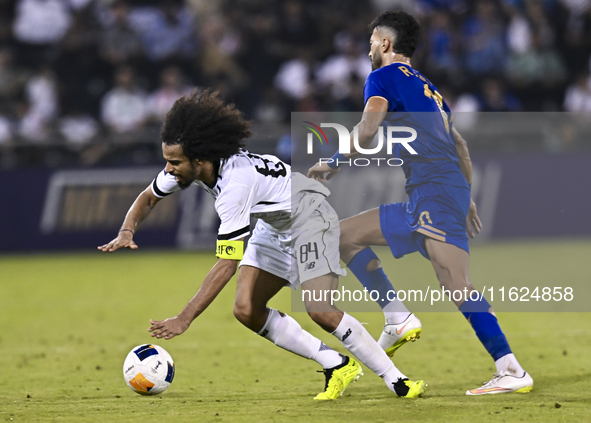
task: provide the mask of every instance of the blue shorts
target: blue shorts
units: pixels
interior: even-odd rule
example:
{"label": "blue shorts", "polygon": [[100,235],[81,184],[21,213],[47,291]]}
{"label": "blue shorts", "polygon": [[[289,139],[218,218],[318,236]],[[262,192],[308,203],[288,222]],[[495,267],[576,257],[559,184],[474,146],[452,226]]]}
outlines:
{"label": "blue shorts", "polygon": [[443,185],[435,183],[426,183],[416,187],[411,194],[408,202],[381,205],[379,210],[381,230],[395,258],[400,258],[407,254],[418,251],[429,260],[425,245],[425,236],[459,247],[469,253],[468,240],[466,229],[466,219],[470,204],[470,190],[466,188]]}

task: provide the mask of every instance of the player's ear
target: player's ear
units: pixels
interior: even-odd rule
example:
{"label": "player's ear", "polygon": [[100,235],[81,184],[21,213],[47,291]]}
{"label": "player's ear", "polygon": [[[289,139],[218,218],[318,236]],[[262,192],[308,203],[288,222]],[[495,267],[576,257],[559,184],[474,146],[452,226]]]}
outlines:
{"label": "player's ear", "polygon": [[382,52],[383,53],[387,53],[390,48],[392,43],[391,42],[388,38],[384,38],[383,37],[381,46]]}

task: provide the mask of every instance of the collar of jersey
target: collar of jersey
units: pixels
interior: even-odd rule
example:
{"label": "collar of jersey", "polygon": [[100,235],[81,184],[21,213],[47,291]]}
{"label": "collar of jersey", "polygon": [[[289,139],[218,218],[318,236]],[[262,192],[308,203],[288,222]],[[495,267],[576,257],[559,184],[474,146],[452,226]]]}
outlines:
{"label": "collar of jersey", "polygon": [[216,163],[215,162],[213,163],[214,177],[214,182],[211,187],[208,183],[203,182],[207,187],[213,190],[217,184],[219,179],[221,179],[220,173],[220,169],[223,163],[223,159],[221,159],[220,162]]}
{"label": "collar of jersey", "polygon": [[396,64],[402,64],[404,65],[412,68],[412,67],[409,63],[400,61],[394,61],[396,62],[392,62],[390,65],[386,65],[388,66]]}

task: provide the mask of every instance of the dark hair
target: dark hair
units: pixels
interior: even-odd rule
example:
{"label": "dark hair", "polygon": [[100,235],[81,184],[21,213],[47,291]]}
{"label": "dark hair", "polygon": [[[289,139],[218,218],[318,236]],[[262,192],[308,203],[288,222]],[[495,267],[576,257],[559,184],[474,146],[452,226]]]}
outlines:
{"label": "dark hair", "polygon": [[376,27],[385,27],[391,29],[396,35],[395,43],[393,47],[393,51],[410,58],[416,49],[418,44],[420,33],[420,26],[417,20],[411,15],[403,11],[397,10],[384,12],[372,21],[369,27],[370,32],[373,32]]}
{"label": "dark hair", "polygon": [[176,101],[165,117],[161,130],[161,137],[164,143],[168,145],[180,144],[184,155],[191,160],[197,159],[207,161],[216,162],[222,159],[226,159],[238,153],[240,149],[245,147],[242,140],[253,135],[249,130],[250,123],[245,119],[240,111],[235,108],[234,104],[227,105],[220,99],[219,94],[208,89],[203,91],[196,89],[190,95],[182,97]]}

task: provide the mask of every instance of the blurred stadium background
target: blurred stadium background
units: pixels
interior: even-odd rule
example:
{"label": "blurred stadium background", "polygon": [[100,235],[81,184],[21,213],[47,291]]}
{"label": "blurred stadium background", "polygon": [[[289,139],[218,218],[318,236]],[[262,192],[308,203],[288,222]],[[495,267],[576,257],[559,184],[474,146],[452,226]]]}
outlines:
{"label": "blurred stadium background", "polygon": [[[252,151],[273,153],[290,161],[290,112],[359,111],[363,108],[362,87],[370,68],[367,25],[378,12],[402,7],[417,15],[422,25],[422,40],[412,64],[433,81],[458,117],[464,115],[462,131],[470,143],[478,179],[474,191],[489,225],[483,239],[540,236],[590,236],[591,222],[579,218],[591,200],[580,193],[589,186],[591,161],[591,81],[588,70],[591,57],[591,0],[352,0],[218,1],[0,0],[0,180],[5,199],[0,205],[0,252],[89,248],[108,239],[115,233],[127,208],[162,165],[158,129],[164,115],[175,99],[198,86],[213,87],[234,103],[253,121],[255,136],[248,144]],[[210,199],[194,189],[162,204],[137,237],[143,246],[209,247],[217,225]]]}

